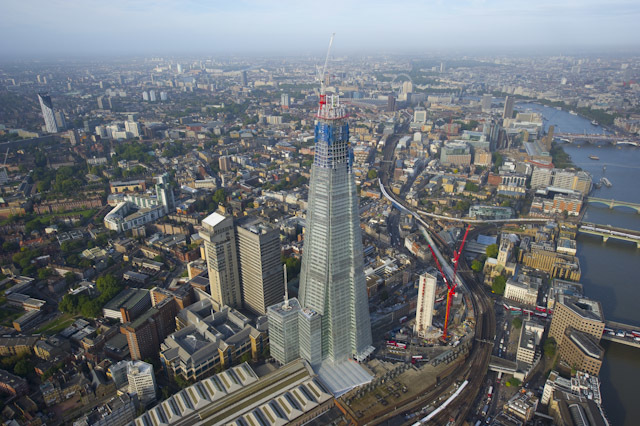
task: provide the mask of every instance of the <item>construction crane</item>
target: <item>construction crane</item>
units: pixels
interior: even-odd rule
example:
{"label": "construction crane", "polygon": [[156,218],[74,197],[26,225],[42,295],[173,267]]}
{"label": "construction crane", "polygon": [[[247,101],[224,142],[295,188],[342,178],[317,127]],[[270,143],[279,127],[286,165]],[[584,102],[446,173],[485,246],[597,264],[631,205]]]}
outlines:
{"label": "construction crane", "polygon": [[325,86],[325,77],[327,69],[330,52],[335,35],[335,33],[332,33],[329,44],[322,72],[318,77],[320,81],[320,104],[321,106],[326,103]]}
{"label": "construction crane", "polygon": [[455,252],[453,262],[454,264],[453,277],[451,277],[451,283],[447,279],[443,270],[431,245],[428,245],[437,267],[440,272],[447,287],[447,295],[446,310],[442,337],[445,341],[448,337],[447,333],[448,329],[448,324],[451,306],[457,285],[457,272],[458,262],[462,252],[470,229],[470,225],[468,225],[461,243],[459,250]]}

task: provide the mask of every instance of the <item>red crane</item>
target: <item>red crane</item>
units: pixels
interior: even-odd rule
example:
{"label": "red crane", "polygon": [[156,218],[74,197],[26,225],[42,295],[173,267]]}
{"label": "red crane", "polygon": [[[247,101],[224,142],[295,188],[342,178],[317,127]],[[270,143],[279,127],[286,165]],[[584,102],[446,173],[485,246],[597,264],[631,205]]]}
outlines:
{"label": "red crane", "polygon": [[432,256],[440,272],[447,287],[447,298],[446,311],[443,332],[443,339],[447,340],[447,333],[449,317],[452,300],[455,295],[455,291],[457,286],[456,277],[458,262],[462,252],[470,229],[470,225],[468,225],[459,249],[455,254],[453,261],[454,265],[453,275],[451,284],[447,279],[444,273],[432,247],[429,245]]}

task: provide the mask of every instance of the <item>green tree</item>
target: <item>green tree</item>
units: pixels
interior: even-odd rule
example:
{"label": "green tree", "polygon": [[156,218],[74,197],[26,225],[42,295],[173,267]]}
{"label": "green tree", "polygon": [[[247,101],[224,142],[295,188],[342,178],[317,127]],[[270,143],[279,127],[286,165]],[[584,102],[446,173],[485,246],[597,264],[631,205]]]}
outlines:
{"label": "green tree", "polygon": [[472,192],[478,192],[479,190],[479,186],[476,184],[472,182],[467,182],[465,185],[465,190]]}
{"label": "green tree", "polygon": [[31,363],[28,359],[24,358],[23,358],[16,363],[13,369],[13,370],[15,374],[20,376],[25,377],[32,371],[33,371],[33,367]]}
{"label": "green tree", "polygon": [[476,259],[472,262],[471,268],[473,271],[478,272],[482,271],[484,264],[484,263]]}
{"label": "green tree", "polygon": [[488,257],[493,258],[497,258],[498,252],[499,252],[497,244],[492,244],[488,246],[487,247],[485,252],[487,256]]}
{"label": "green tree", "polygon": [[517,317],[512,320],[512,324],[516,329],[520,329],[522,327],[522,323],[523,323],[521,318],[519,317]]}
{"label": "green tree", "polygon": [[501,275],[494,278],[492,286],[492,291],[497,294],[501,295],[504,294],[505,289],[506,285],[506,278]]}
{"label": "green tree", "polygon": [[543,349],[545,354],[548,358],[552,358],[555,354],[557,345],[555,339],[552,337],[548,337],[545,341],[543,345]]}
{"label": "green tree", "polygon": [[377,178],[378,176],[377,171],[374,169],[370,169],[368,172],[367,176],[369,180],[372,180]]}

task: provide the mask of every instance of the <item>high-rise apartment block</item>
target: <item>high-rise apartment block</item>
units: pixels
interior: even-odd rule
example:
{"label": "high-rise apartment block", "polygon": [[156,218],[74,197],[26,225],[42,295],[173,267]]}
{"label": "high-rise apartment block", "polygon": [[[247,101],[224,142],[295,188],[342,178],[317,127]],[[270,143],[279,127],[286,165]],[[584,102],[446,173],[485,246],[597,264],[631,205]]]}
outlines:
{"label": "high-rise apartment block", "polygon": [[202,223],[203,227],[199,235],[204,239],[205,253],[208,269],[211,295],[215,302],[219,305],[216,310],[220,310],[225,305],[235,308],[242,308],[242,297],[238,264],[235,233],[233,219],[224,216],[216,212],[205,218]]}
{"label": "high-rise apartment block", "polygon": [[236,233],[242,290],[244,307],[257,314],[263,315],[267,314],[267,307],[277,303],[281,300],[284,293],[284,282],[281,264],[281,255],[279,233],[279,229],[256,217],[248,217],[237,220]]}
{"label": "high-rise apartment block", "polygon": [[285,93],[284,92],[281,96],[281,106],[284,108],[289,108],[290,104],[290,101],[289,94]]}
{"label": "high-rise apartment block", "polygon": [[414,330],[420,337],[426,337],[427,330],[432,326],[433,310],[435,302],[436,288],[436,277],[427,273],[425,273],[420,276],[418,293],[418,297]]}
{"label": "high-rise apartment block", "polygon": [[51,98],[47,93],[39,93],[38,97],[42,112],[45,122],[46,131],[49,133],[57,133],[60,129],[56,121],[55,115]]}

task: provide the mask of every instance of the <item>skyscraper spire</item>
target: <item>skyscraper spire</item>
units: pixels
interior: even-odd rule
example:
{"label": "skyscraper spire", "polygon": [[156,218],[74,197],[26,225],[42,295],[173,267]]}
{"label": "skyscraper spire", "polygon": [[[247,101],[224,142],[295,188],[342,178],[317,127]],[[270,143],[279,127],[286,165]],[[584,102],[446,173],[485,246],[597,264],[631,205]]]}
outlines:
{"label": "skyscraper spire", "polygon": [[285,291],[284,298],[284,302],[283,309],[287,309],[286,310],[290,309],[289,302],[288,292],[287,283],[287,269],[286,264],[283,264],[284,276]]}

